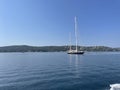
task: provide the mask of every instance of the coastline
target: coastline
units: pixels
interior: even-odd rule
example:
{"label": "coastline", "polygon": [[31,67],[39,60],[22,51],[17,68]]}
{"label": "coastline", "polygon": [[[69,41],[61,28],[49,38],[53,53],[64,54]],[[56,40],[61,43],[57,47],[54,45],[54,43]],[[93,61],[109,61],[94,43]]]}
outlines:
{"label": "coastline", "polygon": [[[23,53],[28,52],[65,52],[69,50],[69,46],[35,46],[21,45],[14,45],[10,46],[6,46],[0,47],[0,53],[4,52],[4,53],[19,52]],[[115,48],[104,46],[78,46],[78,49],[81,50],[85,51],[86,52],[120,52],[120,48]],[[75,48],[75,46],[70,47],[74,50]]]}

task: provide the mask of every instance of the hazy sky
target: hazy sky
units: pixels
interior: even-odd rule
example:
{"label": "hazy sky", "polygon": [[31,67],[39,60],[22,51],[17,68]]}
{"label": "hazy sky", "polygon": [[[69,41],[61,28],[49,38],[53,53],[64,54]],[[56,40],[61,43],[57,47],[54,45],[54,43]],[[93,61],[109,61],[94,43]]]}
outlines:
{"label": "hazy sky", "polygon": [[84,45],[90,46],[93,45],[102,45],[116,47],[120,47],[120,0],[0,0],[0,46],[15,45],[30,45],[39,46],[60,45],[65,45],[69,43],[69,32],[73,33],[72,34],[72,43],[75,44],[74,37],[74,16],[77,16],[79,34],[78,32],[79,38],[79,44],[83,46]]}

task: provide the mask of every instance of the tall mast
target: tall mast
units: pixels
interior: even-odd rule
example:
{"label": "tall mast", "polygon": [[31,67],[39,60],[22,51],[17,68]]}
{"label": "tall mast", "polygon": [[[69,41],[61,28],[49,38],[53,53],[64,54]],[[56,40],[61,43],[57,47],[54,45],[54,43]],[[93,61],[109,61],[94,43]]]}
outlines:
{"label": "tall mast", "polygon": [[77,35],[77,19],[75,15],[75,32],[76,44],[76,51],[78,51],[78,43],[77,38],[78,40]]}

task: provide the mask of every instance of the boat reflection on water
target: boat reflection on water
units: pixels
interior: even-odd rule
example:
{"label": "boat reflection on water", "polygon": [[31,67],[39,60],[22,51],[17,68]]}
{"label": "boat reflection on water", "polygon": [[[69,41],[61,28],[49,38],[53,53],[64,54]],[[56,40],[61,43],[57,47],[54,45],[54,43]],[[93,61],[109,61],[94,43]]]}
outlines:
{"label": "boat reflection on water", "polygon": [[80,68],[82,63],[83,57],[83,56],[75,54],[76,55],[73,55],[69,54],[69,63],[70,71],[74,73],[77,79],[78,77],[79,79],[79,72],[81,72],[81,69]]}

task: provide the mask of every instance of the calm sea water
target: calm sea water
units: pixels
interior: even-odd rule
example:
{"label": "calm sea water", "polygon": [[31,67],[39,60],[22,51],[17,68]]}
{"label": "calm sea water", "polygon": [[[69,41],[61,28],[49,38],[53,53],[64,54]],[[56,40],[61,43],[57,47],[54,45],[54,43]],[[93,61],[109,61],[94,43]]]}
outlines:
{"label": "calm sea water", "polygon": [[119,52],[99,53],[86,53],[83,55],[69,55],[64,52],[46,52],[44,53],[0,53],[0,90],[110,90],[110,84],[120,83],[120,54]]}

